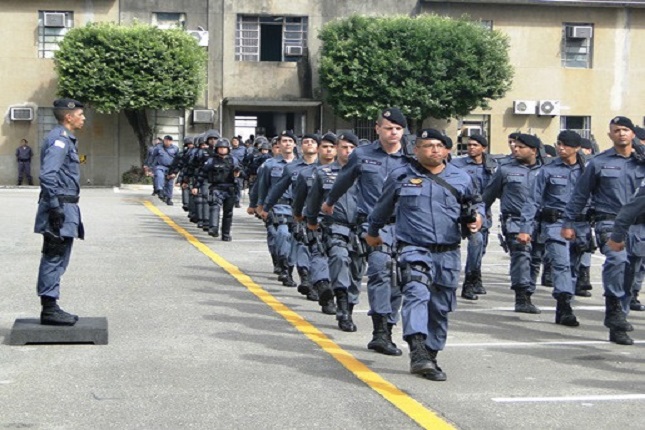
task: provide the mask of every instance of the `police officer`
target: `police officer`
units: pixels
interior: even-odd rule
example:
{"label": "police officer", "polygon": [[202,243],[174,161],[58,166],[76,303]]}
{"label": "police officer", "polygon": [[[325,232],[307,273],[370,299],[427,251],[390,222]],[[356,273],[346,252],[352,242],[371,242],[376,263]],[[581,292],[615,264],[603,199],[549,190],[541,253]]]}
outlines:
{"label": "police officer", "polygon": [[42,325],[55,325],[72,326],[78,321],[78,317],[62,310],[57,304],[60,294],[60,281],[69,263],[74,238],[84,239],[84,230],[78,205],[80,189],[80,162],[77,146],[77,139],[73,133],[83,127],[85,120],[83,105],[76,100],[64,98],[54,101],[54,115],[58,122],[57,126],[50,131],[42,143],[40,154],[41,167],[39,176],[41,190],[35,224],[35,232],[43,235],[44,239],[37,283],[37,291],[41,301],[42,309],[40,320]]}
{"label": "police officer", "polygon": [[[375,130],[379,138],[371,144],[362,146],[353,151],[346,166],[340,172],[321,209],[326,215],[332,215],[334,205],[344,193],[348,191],[355,182],[359,182],[358,213],[357,221],[367,229],[367,219],[382,191],[385,179],[393,169],[409,163],[403,150],[402,139],[408,121],[400,110],[394,107],[383,110],[377,121]],[[402,352],[392,341],[391,332],[398,319],[398,313],[401,301],[401,293],[396,283],[392,289],[392,280],[388,267],[391,263],[392,255],[395,248],[394,237],[394,219],[390,219],[380,233],[384,244],[369,251],[367,272],[368,278],[367,289],[373,328],[373,337],[367,348],[388,355],[401,356]]]}
{"label": "police officer", "polygon": [[235,178],[236,186],[236,192],[235,207],[240,209],[241,194],[244,187],[244,181],[245,173],[243,167],[243,163],[245,158],[246,152],[246,147],[241,144],[241,139],[239,136],[231,138],[231,154],[236,160],[237,164],[240,168],[240,174]]}
{"label": "police officer", "polygon": [[571,300],[574,294],[574,274],[589,240],[590,226],[584,211],[577,217],[573,225],[576,230],[577,243],[570,243],[562,238],[560,234],[564,210],[570,199],[575,185],[585,167],[584,157],[579,152],[581,141],[580,134],[566,129],[558,135],[556,147],[559,154],[559,158],[540,169],[531,191],[523,207],[520,232],[517,236],[517,241],[525,245],[531,242],[532,236],[536,229],[535,220],[539,213],[539,229],[546,246],[546,255],[549,259],[552,270],[553,296],[557,301],[555,317],[555,323],[576,328],[579,324],[571,306]]}
{"label": "police officer", "polygon": [[602,276],[605,299],[605,315],[604,324],[609,330],[609,341],[623,345],[633,345],[633,340],[626,334],[634,328],[626,319],[632,294],[631,290],[635,272],[640,267],[645,251],[640,245],[645,239],[645,220],[640,220],[629,230],[626,249],[617,252],[607,245],[613,229],[615,218],[624,204],[628,203],[645,177],[645,164],[641,164],[633,153],[634,126],[631,120],[623,116],[617,116],[610,121],[608,137],[613,141],[613,147],[600,153],[588,162],[584,172],[576,184],[572,197],[565,210],[563,227],[561,234],[567,240],[575,240],[575,231],[572,224],[585,207],[590,196],[595,212],[595,229],[600,251],[606,256],[602,269]]}
{"label": "police officer", "polygon": [[531,189],[541,166],[537,155],[541,143],[537,137],[527,134],[519,134],[513,144],[513,160],[500,165],[484,190],[482,198],[488,209],[497,198],[501,198],[500,208],[501,212],[502,230],[511,258],[510,268],[511,286],[515,293],[515,312],[538,314],[541,310],[531,303],[531,296],[536,288],[536,281],[541,261],[542,249],[538,249],[530,243],[524,244],[517,241],[517,235],[520,231],[522,208]]}
{"label": "police officer", "polygon": [[[403,336],[410,347],[410,372],[434,381],[446,381],[446,375],[438,365],[436,359],[437,353],[444,348],[448,329],[448,313],[454,310],[460,270],[461,212],[461,203],[468,199],[475,201],[479,198],[474,182],[466,172],[444,161],[448,154],[445,136],[435,129],[420,130],[415,143],[414,152],[417,158],[408,165],[391,171],[383,188],[383,192],[369,217],[369,226],[366,238],[369,246],[380,246],[382,242],[378,232],[387,222],[392,213],[396,211],[396,239],[398,250],[398,265],[401,276],[401,286],[404,298],[402,310]],[[478,212],[468,224],[469,231],[476,231],[480,228],[484,214],[484,207],[479,203]]]}
{"label": "police officer", "polygon": [[[462,287],[461,297],[470,300],[478,300],[477,294],[487,294],[481,279],[481,265],[488,241],[489,229],[492,225],[492,214],[488,214],[480,230],[468,236],[467,256],[465,270],[465,278]],[[480,193],[487,185],[497,167],[497,162],[485,152],[489,143],[483,135],[475,134],[468,137],[467,144],[467,156],[456,158],[451,161],[453,165],[465,171],[475,182]]]}
{"label": "police officer", "polygon": [[[350,155],[359,143],[357,136],[350,132],[344,132],[338,136],[336,143],[336,160],[330,164],[317,167],[313,174],[313,181],[308,194],[303,214],[307,220],[307,228],[311,230],[319,230],[319,216],[323,215],[322,224],[328,230],[327,249],[329,272],[329,277],[336,300],[337,309],[336,316],[340,330],[347,332],[355,332],[357,328],[352,318],[354,306],[358,303],[361,281],[364,273],[365,263],[364,259],[365,247],[359,236],[359,227],[357,223],[357,184],[353,185],[336,203],[332,215],[325,215],[320,212],[321,205],[335,182],[340,171],[347,163]],[[298,210],[294,207],[294,214],[299,215]]]}
{"label": "police officer", "polygon": [[16,150],[15,154],[18,164],[18,179],[17,184],[18,186],[22,185],[23,177],[26,177],[29,185],[33,185],[33,179],[31,173],[31,158],[33,157],[33,153],[31,148],[28,144],[27,139],[21,139],[21,144]]}
{"label": "police officer", "polygon": [[147,164],[152,167],[154,178],[154,188],[160,199],[168,205],[173,205],[172,199],[175,175],[169,172],[172,164],[179,151],[179,149],[174,145],[172,136],[166,135],[163,140],[163,144],[155,146],[151,154],[151,159]]}
{"label": "police officer", "polygon": [[182,192],[182,208],[185,212],[189,210],[190,198],[191,193],[190,191],[189,184],[192,178],[192,173],[189,169],[190,160],[192,155],[194,155],[193,149],[195,148],[194,137],[186,136],[183,141],[183,148],[174,159],[169,171],[172,174],[176,175],[177,181],[180,185]]}

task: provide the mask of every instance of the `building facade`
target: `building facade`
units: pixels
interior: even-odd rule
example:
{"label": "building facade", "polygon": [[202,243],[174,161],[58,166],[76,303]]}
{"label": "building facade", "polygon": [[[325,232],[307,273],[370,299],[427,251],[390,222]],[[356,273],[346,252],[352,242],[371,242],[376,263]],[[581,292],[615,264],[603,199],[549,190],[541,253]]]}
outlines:
{"label": "building facade", "polygon": [[[643,124],[645,112],[638,102],[645,86],[638,78],[645,68],[645,0],[627,1],[466,0],[334,1],[293,0],[287,3],[262,0],[231,1],[221,0],[92,0],[20,1],[8,0],[0,3],[0,21],[11,41],[0,46],[0,62],[3,72],[0,95],[0,108],[5,113],[0,140],[0,185],[14,184],[18,173],[14,153],[22,137],[27,138],[38,155],[40,140],[54,124],[50,106],[57,93],[52,59],[57,43],[68,28],[98,21],[112,21],[126,24],[138,20],[165,28],[178,26],[190,32],[208,52],[207,89],[194,108],[180,111],[148,112],[156,135],[170,134],[178,139],[213,128],[221,129],[223,136],[262,134],[272,136],[284,129],[302,132],[352,129],[362,137],[373,138],[373,118],[349,122],[336,117],[324,103],[317,74],[320,46],[317,33],[326,22],[354,14],[372,16],[431,13],[455,17],[465,16],[510,36],[510,58],[515,70],[513,87],[503,99],[492,102],[490,111],[477,110],[465,117],[442,121],[426,119],[426,125],[442,129],[454,138],[480,132],[490,136],[492,153],[506,152],[506,135],[517,130],[538,135],[545,143],[553,143],[561,128],[578,129],[582,134],[596,139],[601,147],[608,147],[606,135],[608,121],[618,114],[631,117],[635,123]],[[95,185],[119,185],[122,173],[140,162],[136,138],[123,115],[100,115],[88,108],[86,128],[79,133],[81,154],[87,156],[82,168],[83,182]],[[35,159],[34,172],[40,167]]]}

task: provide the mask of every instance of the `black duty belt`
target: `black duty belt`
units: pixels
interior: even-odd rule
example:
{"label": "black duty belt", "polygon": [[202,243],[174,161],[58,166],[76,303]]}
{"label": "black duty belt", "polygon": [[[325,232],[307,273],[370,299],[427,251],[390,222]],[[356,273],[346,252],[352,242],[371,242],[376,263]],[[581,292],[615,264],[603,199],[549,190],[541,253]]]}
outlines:
{"label": "black duty belt", "polygon": [[78,203],[80,198],[79,196],[75,196],[59,195],[57,197],[60,203]]}
{"label": "black duty belt", "polygon": [[[419,246],[427,249],[433,253],[441,253],[456,250],[460,248],[460,243],[453,244],[433,244],[426,246]],[[416,246],[418,245],[413,245],[402,241],[398,241],[397,243],[399,250],[407,246]]]}

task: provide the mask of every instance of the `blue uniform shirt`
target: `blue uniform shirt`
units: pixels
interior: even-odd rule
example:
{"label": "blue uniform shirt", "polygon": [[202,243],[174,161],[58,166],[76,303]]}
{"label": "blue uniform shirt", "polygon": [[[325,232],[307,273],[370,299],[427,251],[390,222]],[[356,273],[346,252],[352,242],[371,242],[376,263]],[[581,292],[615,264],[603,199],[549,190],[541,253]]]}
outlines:
{"label": "blue uniform shirt", "polygon": [[[263,203],[264,207],[263,209],[268,212],[280,199],[293,200],[293,190],[292,186],[295,182],[300,171],[309,165],[302,159],[298,158],[287,164],[279,171],[280,166],[272,167],[271,179],[272,179],[269,189]],[[277,176],[278,170],[281,174],[280,177],[274,177],[274,172]],[[276,182],[273,178],[277,178]]]}
{"label": "blue uniform shirt", "polygon": [[150,156],[151,160],[150,167],[155,167],[160,166],[165,167],[169,167],[171,166],[176,155],[178,154],[179,150],[177,146],[173,145],[166,147],[161,143],[155,146]]}
{"label": "blue uniform shirt", "polygon": [[[478,165],[471,156],[465,156],[463,157],[453,158],[450,163],[455,166],[463,170],[471,176],[477,186],[480,193],[481,193],[489,182],[495,170],[486,167],[485,161]],[[496,167],[497,163],[491,157],[491,159]]]}
{"label": "blue uniform shirt", "polygon": [[617,243],[624,242],[631,224],[632,226],[637,218],[645,213],[645,184],[642,184],[635,195],[632,200],[621,208],[615,220],[611,237],[612,240]]}
{"label": "blue uniform shirt", "polygon": [[[291,162],[294,162],[298,159],[295,159],[290,162],[284,159],[283,155],[279,155],[264,162],[262,172],[258,171],[258,198],[257,205],[264,205],[270,191],[282,178],[284,170]],[[286,191],[291,182],[288,182],[285,191]],[[283,196],[282,194],[276,197],[276,200]],[[290,194],[283,197],[290,198]]]}
{"label": "blue uniform shirt", "polygon": [[500,211],[503,216],[521,217],[522,208],[532,188],[533,183],[542,165],[538,162],[531,166],[519,163],[516,159],[504,164],[500,164],[483,193],[482,198],[487,207],[491,206],[497,198],[501,198],[500,207]]}
{"label": "blue uniform shirt", "polygon": [[59,125],[51,130],[43,142],[40,155],[41,167],[39,180],[43,199],[47,201],[49,207],[58,207],[59,203],[56,197],[60,195],[73,196],[78,196],[80,191],[80,161],[76,144],[77,138],[61,125]]}
{"label": "blue uniform shirt", "polygon": [[343,167],[326,199],[328,205],[334,205],[339,199],[354,183],[358,179],[358,212],[364,215],[369,215],[381,194],[385,180],[391,171],[408,163],[407,159],[400,150],[391,154],[386,153],[378,140],[368,145],[360,146],[351,153],[347,164]]}
{"label": "blue uniform shirt", "polygon": [[[317,223],[320,209],[324,200],[328,195],[334,184],[342,167],[338,161],[335,161],[329,165],[319,166],[314,172],[312,185],[308,196],[307,197],[304,213],[308,223],[312,225]],[[334,206],[334,210],[331,216],[325,215],[325,221],[329,223],[356,224],[357,215],[357,203],[358,197],[357,193],[358,185],[354,184],[348,191],[341,196]]]}
{"label": "blue uniform shirt", "polygon": [[313,176],[317,168],[321,166],[319,162],[310,164],[300,170],[292,187],[293,191],[292,193],[293,197],[292,206],[294,215],[301,216],[307,197],[313,183]]}

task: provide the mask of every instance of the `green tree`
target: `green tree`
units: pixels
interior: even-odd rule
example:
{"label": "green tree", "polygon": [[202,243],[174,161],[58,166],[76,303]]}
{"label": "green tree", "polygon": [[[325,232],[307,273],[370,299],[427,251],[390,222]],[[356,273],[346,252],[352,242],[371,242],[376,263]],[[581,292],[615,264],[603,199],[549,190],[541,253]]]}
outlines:
{"label": "green tree", "polygon": [[445,119],[465,115],[478,107],[489,108],[488,102],[502,97],[511,86],[513,73],[508,54],[509,42],[507,36],[497,31],[491,31],[465,17],[454,19],[432,15],[421,15],[416,17],[398,16],[381,18],[353,16],[326,24],[318,35],[323,43],[319,72],[327,103],[332,107],[337,115],[346,119],[376,118],[381,109],[388,106],[396,106],[419,127],[425,118]]}
{"label": "green tree", "polygon": [[55,68],[58,75],[58,94],[63,97],[71,97],[88,103],[95,110],[102,113],[124,112],[139,141],[141,161],[145,159],[147,146],[151,141],[153,133],[145,110],[182,109],[192,107],[204,89],[207,54],[190,35],[180,29],[162,30],[152,26],[139,23],[127,26],[110,23],[97,23],[69,30],[54,57]]}

